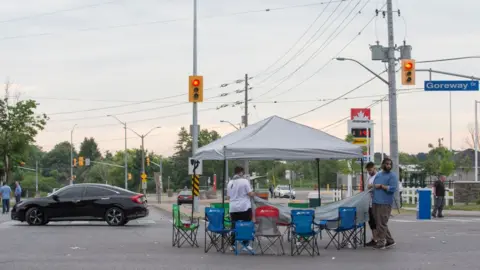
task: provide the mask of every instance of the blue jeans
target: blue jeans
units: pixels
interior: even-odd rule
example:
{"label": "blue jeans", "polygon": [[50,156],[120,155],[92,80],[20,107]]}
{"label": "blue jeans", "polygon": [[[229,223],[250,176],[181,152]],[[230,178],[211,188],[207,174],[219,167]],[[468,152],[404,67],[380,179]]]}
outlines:
{"label": "blue jeans", "polygon": [[8,213],[10,209],[10,199],[2,199],[2,208],[3,212],[1,213],[6,213],[6,212]]}

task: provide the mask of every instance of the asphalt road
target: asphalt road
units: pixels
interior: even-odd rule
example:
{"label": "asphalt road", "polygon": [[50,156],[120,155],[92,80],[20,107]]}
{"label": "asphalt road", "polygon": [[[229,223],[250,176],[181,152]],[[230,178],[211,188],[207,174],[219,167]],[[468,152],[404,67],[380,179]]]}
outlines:
{"label": "asphalt road", "polygon": [[177,248],[171,246],[171,225],[168,214],[152,209],[150,216],[138,222],[132,222],[124,227],[113,228],[98,222],[90,224],[74,223],[55,223],[40,227],[34,227],[9,221],[8,216],[0,216],[0,270],[57,269],[67,270],[87,269],[91,270],[100,269],[211,269],[215,270],[236,269],[266,269],[289,270],[299,266],[303,269],[405,269],[479,269],[477,260],[480,256],[480,219],[476,218],[448,219],[437,221],[416,221],[413,216],[397,216],[391,222],[391,229],[398,246],[389,250],[373,250],[368,248],[336,250],[332,248],[328,250],[321,249],[327,244],[325,239],[320,241],[321,255],[314,258],[307,256],[256,256],[242,255],[237,257],[230,253],[220,254],[212,251],[206,255],[203,251],[203,227],[199,236],[200,248]]}

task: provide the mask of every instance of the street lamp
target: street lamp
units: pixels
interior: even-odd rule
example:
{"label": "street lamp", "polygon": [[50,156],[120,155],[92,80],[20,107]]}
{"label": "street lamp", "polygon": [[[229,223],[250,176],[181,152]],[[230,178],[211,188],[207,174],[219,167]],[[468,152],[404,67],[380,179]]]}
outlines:
{"label": "street lamp", "polygon": [[336,57],[338,58],[334,58],[338,61],[352,61],[358,64],[374,75],[379,79],[383,81],[385,84],[389,85],[389,82],[383,78],[378,74],[373,71],[366,66],[360,62],[354,59],[341,57]]}
{"label": "street lamp", "polygon": [[71,132],[71,158],[70,160],[71,168],[70,172],[71,170],[70,185],[74,184],[73,183],[73,134],[74,130],[77,125],[78,124],[75,124],[72,129]]}
{"label": "street lamp", "polygon": [[125,148],[124,159],[125,173],[124,171],[125,177],[125,189],[128,190],[128,158],[127,139],[127,123],[120,120],[114,115],[107,115],[107,117],[111,117],[115,119],[124,126],[125,134]]}
{"label": "street lamp", "polygon": [[238,130],[241,129],[229,121],[224,120],[220,120],[221,123],[227,123],[234,127],[237,131]]}
{"label": "street lamp", "polygon": [[[162,127],[158,126],[153,128],[145,134],[143,135],[141,135],[135,131],[133,129],[129,128],[128,129],[133,132],[139,137],[141,138],[142,146],[141,144],[142,152],[142,174],[146,173],[145,172],[145,157],[144,142],[144,138],[150,134],[153,130],[161,128]],[[142,189],[144,190],[144,194],[146,194],[146,186]]]}

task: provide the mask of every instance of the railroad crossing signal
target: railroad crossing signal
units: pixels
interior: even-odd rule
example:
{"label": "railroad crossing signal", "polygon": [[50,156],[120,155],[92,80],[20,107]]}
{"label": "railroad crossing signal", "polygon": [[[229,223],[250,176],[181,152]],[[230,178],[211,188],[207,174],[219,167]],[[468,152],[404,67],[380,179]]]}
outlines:
{"label": "railroad crossing signal", "polygon": [[192,192],[193,196],[198,197],[199,197],[199,175],[192,175]]}
{"label": "railroad crossing signal", "polygon": [[403,60],[402,61],[402,85],[415,85],[415,69],[416,71],[415,64],[415,60],[409,59],[405,59]]}
{"label": "railroad crossing signal", "polygon": [[189,76],[189,102],[203,102],[203,76]]}
{"label": "railroad crossing signal", "polygon": [[147,175],[144,173],[141,174],[142,183],[146,183],[147,181]]}

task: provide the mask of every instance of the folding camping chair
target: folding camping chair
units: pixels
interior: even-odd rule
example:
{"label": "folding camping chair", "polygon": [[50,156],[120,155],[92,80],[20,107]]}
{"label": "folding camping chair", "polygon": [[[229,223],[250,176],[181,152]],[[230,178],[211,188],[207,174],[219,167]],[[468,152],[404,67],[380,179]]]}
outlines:
{"label": "folding camping chair", "polygon": [[225,210],[222,208],[216,208],[206,207],[205,210],[205,246],[204,250],[206,254],[213,246],[219,252],[225,252],[225,247],[230,245],[226,242],[228,242],[230,238],[228,234],[231,233],[231,229],[225,229],[224,218],[224,214]]}
{"label": "folding camping chair", "polygon": [[318,231],[315,230],[314,221],[314,210],[291,210],[291,218],[292,222],[291,227],[291,255],[301,255],[302,251],[306,251],[313,257],[315,254],[320,255],[316,236]]}
{"label": "folding camping chair", "polygon": [[197,234],[199,226],[199,218],[195,218],[191,217],[189,221],[181,220],[180,213],[180,207],[176,204],[172,204],[172,213],[173,217],[172,226],[173,229],[172,234],[172,246],[177,246],[179,249],[183,244],[188,243],[192,247],[199,247],[197,240]]}
{"label": "folding camping chair", "polygon": [[[256,208],[255,213],[255,217],[257,224],[256,233],[256,237],[258,241],[258,245],[262,254],[269,250],[273,251],[276,256],[278,252],[271,248],[278,242],[280,243],[281,251],[283,255],[285,254],[283,244],[283,235],[279,230],[277,225],[279,218],[279,211],[277,208],[270,206],[261,206]],[[266,246],[262,247],[261,237],[268,239],[268,243]]]}
{"label": "folding camping chair", "polygon": [[230,218],[229,207],[229,203],[221,204],[223,203],[211,203],[210,206],[211,208],[215,208],[217,209],[219,208],[224,209],[224,222],[225,228],[230,228],[232,227]]}
{"label": "folding camping chair", "polygon": [[253,241],[255,238],[255,226],[253,222],[251,221],[237,221],[235,224],[235,230],[234,228],[235,238],[234,244],[235,248],[235,255],[238,255],[239,251],[238,244],[239,242],[241,245],[242,249],[246,251],[252,255],[256,255],[255,254],[254,250],[250,250],[247,248],[248,244],[247,245],[248,241]]}
{"label": "folding camping chair", "polygon": [[[347,244],[351,244],[353,248],[357,248],[357,240],[356,234],[358,231],[357,229],[358,227],[356,223],[356,207],[339,207],[338,218],[333,220],[324,220],[319,223],[324,227],[331,240],[325,248],[326,250],[332,242],[333,242],[337,249],[344,248]],[[333,222],[337,222],[337,228],[330,228],[329,224]],[[335,232],[334,234],[331,232]]]}

